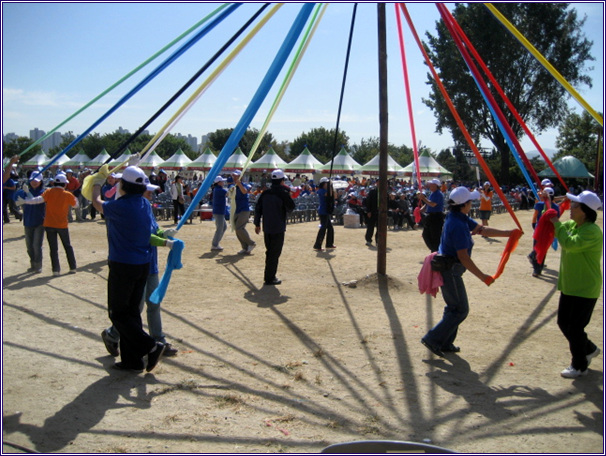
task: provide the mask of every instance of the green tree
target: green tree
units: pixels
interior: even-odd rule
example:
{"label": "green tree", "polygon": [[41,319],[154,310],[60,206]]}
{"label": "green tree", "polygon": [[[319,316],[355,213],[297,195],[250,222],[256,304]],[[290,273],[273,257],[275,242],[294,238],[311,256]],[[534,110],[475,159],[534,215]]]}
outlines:
{"label": "green tree", "polygon": [[[377,137],[372,137],[368,139],[362,138],[359,144],[355,144],[351,145],[350,150],[352,156],[359,164],[364,164],[375,157],[380,152],[380,139]],[[404,167],[408,165],[413,159],[413,150],[403,145],[398,147],[392,144],[388,144],[388,154],[399,164]]]}
{"label": "green tree", "polygon": [[[252,161],[258,160],[271,146],[284,160],[284,146],[280,147],[274,139],[272,134],[266,131],[252,159]],[[234,129],[233,128],[217,129],[216,131],[208,134],[209,146],[212,150],[220,152],[223,148]],[[252,128],[248,128],[236,147],[239,147],[245,155],[248,155],[259,134],[259,130]]]}
{"label": "green tree", "polygon": [[349,137],[343,131],[339,131],[335,145],[335,129],[328,130],[322,127],[312,129],[308,132],[304,132],[291,143],[291,152],[296,156],[302,152],[305,147],[319,160],[323,163],[329,162],[334,154],[338,153],[342,147],[349,149]]}
{"label": "green tree", "polygon": [[[590,172],[594,173],[598,149],[603,151],[603,137],[597,133],[602,131],[601,127],[589,113],[584,110],[582,116],[575,113],[569,115],[559,129],[556,144],[558,151],[553,157],[553,161],[565,156],[573,156],[581,161],[587,168]],[[598,144],[598,135],[600,139],[600,144]]]}
{"label": "green tree", "polygon": [[[15,155],[18,155],[30,146],[34,141],[27,137],[19,136],[16,140],[5,142],[3,140],[3,145],[2,149],[3,159],[9,159]],[[42,150],[40,145],[37,145],[19,158],[19,163],[24,163]]]}
{"label": "green tree", "polygon": [[[567,93],[557,80],[501,25],[487,8],[481,3],[459,3],[455,8],[453,15],[468,37],[527,125],[536,133],[558,125],[568,114]],[[591,87],[591,78],[584,73],[587,61],[595,60],[590,54],[591,42],[580,32],[586,18],[579,20],[576,10],[572,9],[565,3],[497,3],[496,7],[538,50],[562,75],[574,87],[585,84]],[[465,63],[457,49],[443,21],[438,21],[436,37],[427,33],[430,58],[437,71],[465,126],[476,143],[482,138],[490,140],[501,156],[500,177],[502,182],[509,183],[510,151],[497,123],[493,118]],[[428,82],[431,86],[431,94],[423,102],[435,112],[437,133],[446,129],[450,131],[457,146],[467,143],[432,77],[428,74]],[[516,137],[520,138],[524,132],[497,93],[491,89]]]}

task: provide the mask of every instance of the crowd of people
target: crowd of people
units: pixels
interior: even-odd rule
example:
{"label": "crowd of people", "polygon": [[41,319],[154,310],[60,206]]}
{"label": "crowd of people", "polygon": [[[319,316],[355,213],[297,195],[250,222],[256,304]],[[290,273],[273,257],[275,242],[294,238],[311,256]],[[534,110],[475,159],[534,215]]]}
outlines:
{"label": "crowd of people", "polygon": [[[152,209],[153,200],[163,193],[168,193],[173,204],[174,224],[178,223],[202,182],[197,179],[186,179],[180,174],[170,176],[162,170],[149,176],[137,166],[128,166],[123,173],[104,175],[84,169],[77,177],[70,168],[46,179],[35,169],[21,178],[16,171],[17,158],[13,157],[3,174],[4,223],[10,223],[10,214],[23,223],[31,273],[42,272],[42,241],[44,232],[48,242],[53,276],[59,276],[61,270],[58,252],[58,237],[64,248],[71,274],[77,271],[75,254],[70,242],[68,224],[73,221],[73,210],[79,223],[100,213],[107,226],[108,252],[108,314],[112,325],[101,333],[107,352],[122,359],[115,368],[139,372],[152,370],[164,355],[174,356],[178,350],[167,343],[162,330],[159,306],[150,301],[150,294],[158,285],[157,246],[174,246],[176,229],[160,230]],[[256,246],[246,228],[252,213],[255,234],[263,233],[265,252],[264,285],[275,286],[282,282],[277,276],[279,260],[284,244],[288,213],[296,209],[299,198],[313,198],[320,221],[319,231],[311,247],[316,251],[336,248],[333,221],[335,207],[340,206],[359,215],[361,224],[366,226],[364,240],[369,247],[378,242],[379,180],[341,176],[332,179],[325,177],[318,182],[298,174],[291,179],[281,169],[262,174],[258,181],[243,179],[240,171],[216,176],[206,198],[200,202],[212,205],[215,232],[209,248],[213,251],[224,250],[220,243],[230,221],[242,248],[237,254],[249,255]],[[463,275],[468,270],[489,287],[494,281],[471,258],[475,235],[486,237],[512,237],[515,230],[501,230],[488,225],[496,195],[488,181],[481,186],[459,184],[431,178],[419,189],[411,182],[391,177],[387,183],[388,213],[395,229],[421,229],[433,271],[439,272],[440,288],[446,305],[442,318],[420,341],[434,354],[443,358],[447,352],[460,352],[455,342],[460,325],[468,316],[469,306]],[[533,250],[528,256],[533,268],[533,277],[540,277],[544,264],[547,246],[554,237],[562,247],[558,288],[561,292],[557,324],[569,342],[572,359],[570,366],[561,372],[562,377],[573,378],[586,375],[589,363],[601,351],[584,333],[602,288],[601,264],[603,241],[602,231],[595,223],[602,202],[596,194],[588,190],[557,196],[550,179],[544,179],[537,191],[538,201],[532,199],[534,193],[522,188],[509,189],[508,195],[520,209],[533,210]],[[571,220],[560,222],[560,201],[571,203]],[[81,194],[85,179],[91,179],[93,191],[91,202]],[[146,304],[150,334],[143,329],[141,311]],[[470,217],[475,206],[482,223]]]}

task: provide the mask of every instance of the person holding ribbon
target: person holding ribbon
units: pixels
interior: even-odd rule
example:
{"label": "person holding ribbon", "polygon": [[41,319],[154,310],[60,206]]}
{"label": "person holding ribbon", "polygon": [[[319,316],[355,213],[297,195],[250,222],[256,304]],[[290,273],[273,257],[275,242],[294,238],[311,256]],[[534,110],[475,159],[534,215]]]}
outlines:
{"label": "person holding ribbon", "polygon": [[446,261],[448,265],[447,269],[441,271],[443,282],[441,289],[444,300],[446,304],[442,319],[421,339],[421,343],[437,356],[444,357],[446,352],[459,352],[460,348],[454,345],[459,326],[467,317],[469,310],[469,305],[464,282],[462,276],[467,269],[489,287],[495,279],[481,271],[471,258],[471,254],[474,243],[471,236],[478,234],[493,237],[508,237],[514,232],[510,230],[501,230],[481,225],[468,216],[472,207],[472,201],[480,198],[480,193],[476,191],[471,192],[465,187],[457,187],[450,193],[449,202],[449,212],[445,221],[441,236],[438,253],[442,259]]}
{"label": "person holding ribbon", "polygon": [[602,203],[595,193],[585,190],[577,196],[567,193],[566,197],[571,201],[570,210],[570,220],[561,223],[557,215],[549,219],[554,225],[556,237],[561,247],[561,255],[558,282],[558,289],[561,293],[559,301],[557,321],[559,328],[568,341],[572,358],[570,366],[560,372],[563,378],[575,378],[586,375],[592,358],[600,354],[600,350],[587,336],[585,328],[590,321],[597,300],[602,290],[602,280],[601,261],[603,253],[603,233],[596,223],[598,210],[602,207]]}

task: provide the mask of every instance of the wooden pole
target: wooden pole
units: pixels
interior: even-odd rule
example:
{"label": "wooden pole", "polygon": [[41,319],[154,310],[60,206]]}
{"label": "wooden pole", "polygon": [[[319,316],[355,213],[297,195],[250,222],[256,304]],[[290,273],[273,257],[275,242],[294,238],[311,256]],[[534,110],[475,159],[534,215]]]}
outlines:
{"label": "wooden pole", "polygon": [[379,141],[380,145],[379,156],[379,180],[378,184],[379,202],[379,208],[377,230],[377,246],[378,250],[377,261],[377,273],[381,275],[386,275],[386,258],[387,216],[387,206],[388,202],[387,189],[388,133],[388,108],[387,85],[387,63],[386,40],[386,24],[385,3],[378,3],[378,44],[379,66],[379,112],[380,134]]}

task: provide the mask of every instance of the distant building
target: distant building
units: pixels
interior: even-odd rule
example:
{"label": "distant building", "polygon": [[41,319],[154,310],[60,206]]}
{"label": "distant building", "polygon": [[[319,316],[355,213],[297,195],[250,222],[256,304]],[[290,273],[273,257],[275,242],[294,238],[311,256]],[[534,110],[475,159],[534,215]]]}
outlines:
{"label": "distant building", "polygon": [[32,129],[34,130],[30,130],[29,134],[29,138],[34,141],[35,141],[39,139],[45,135],[45,131],[40,130],[37,128]]}
{"label": "distant building", "polygon": [[48,152],[49,150],[60,146],[62,140],[62,136],[60,132],[54,132],[42,141],[41,146],[43,151]]}
{"label": "distant building", "polygon": [[197,138],[189,134],[187,136],[177,133],[174,136],[179,139],[183,139],[191,148],[193,151],[197,152],[198,150],[198,142]]}
{"label": "distant building", "polygon": [[3,136],[3,142],[8,143],[12,142],[17,140],[19,136],[16,134],[11,132],[4,135]]}

